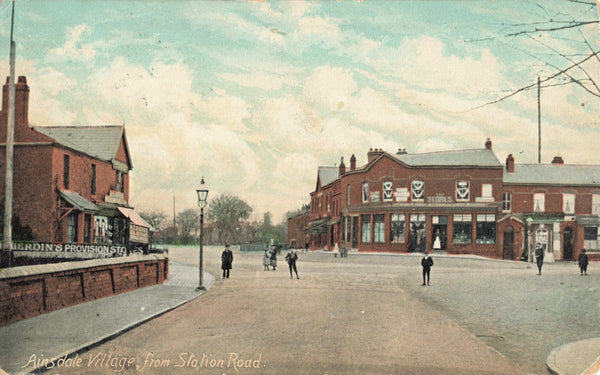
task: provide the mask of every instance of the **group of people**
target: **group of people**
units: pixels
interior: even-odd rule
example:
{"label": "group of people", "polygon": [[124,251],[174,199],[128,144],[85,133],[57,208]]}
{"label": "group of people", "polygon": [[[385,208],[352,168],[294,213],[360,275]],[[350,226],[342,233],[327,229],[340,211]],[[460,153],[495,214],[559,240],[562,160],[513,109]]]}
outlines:
{"label": "group of people", "polygon": [[[580,271],[581,276],[587,275],[587,267],[589,262],[588,257],[586,253],[586,249],[584,247],[578,257],[578,264]],[[544,248],[541,246],[537,246],[535,250],[535,254],[538,271],[538,275],[541,275],[541,270],[543,265],[544,259]]]}
{"label": "group of people", "polygon": [[[229,278],[230,272],[232,268],[233,258],[233,254],[228,244],[226,244],[225,249],[222,253],[221,260],[222,260],[221,267],[223,274],[223,279]],[[277,248],[266,249],[263,259],[264,270],[269,270],[269,266],[273,267],[274,272],[277,266]],[[288,253],[285,258],[289,266],[290,278],[293,278],[293,271],[295,274],[297,279],[299,279],[296,263],[298,256],[295,250],[291,249]]]}

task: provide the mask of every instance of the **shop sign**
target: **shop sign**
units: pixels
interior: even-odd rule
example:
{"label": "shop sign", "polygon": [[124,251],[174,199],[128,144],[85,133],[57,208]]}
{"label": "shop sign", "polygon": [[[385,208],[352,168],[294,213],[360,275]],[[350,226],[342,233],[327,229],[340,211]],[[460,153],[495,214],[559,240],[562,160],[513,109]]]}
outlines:
{"label": "shop sign", "polygon": [[453,202],[451,197],[440,195],[434,195],[436,196],[432,196],[428,197],[428,203],[451,203]]}
{"label": "shop sign", "polygon": [[66,244],[44,243],[13,243],[12,248],[13,251],[24,251],[47,252],[84,253],[107,254],[125,255],[127,250],[126,246],[116,245],[106,245],[84,244]]}

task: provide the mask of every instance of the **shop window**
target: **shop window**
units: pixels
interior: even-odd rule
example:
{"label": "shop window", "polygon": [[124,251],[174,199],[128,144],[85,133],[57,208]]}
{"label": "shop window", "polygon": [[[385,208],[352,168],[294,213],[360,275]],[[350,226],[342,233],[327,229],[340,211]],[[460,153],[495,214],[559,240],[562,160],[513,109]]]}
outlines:
{"label": "shop window", "polygon": [[364,182],[362,185],[362,203],[367,203],[369,200],[369,186],[367,182]]}
{"label": "shop window", "polygon": [[76,243],[77,241],[77,234],[78,230],[77,225],[77,213],[72,213],[68,215],[68,242],[71,243]]}
{"label": "shop window", "polygon": [[393,201],[393,182],[391,181],[384,181],[382,185],[382,195],[383,193],[382,201],[386,202],[387,201]]}
{"label": "shop window", "polygon": [[426,216],[423,214],[411,214],[410,217],[410,231],[409,252],[421,252],[425,251],[426,241]]}
{"label": "shop window", "polygon": [[351,189],[349,183],[346,188],[346,194],[347,202],[347,206],[350,206],[350,193]]}
{"label": "shop window", "polygon": [[563,194],[563,212],[566,214],[575,214],[575,194],[574,194],[567,193]]}
{"label": "shop window", "polygon": [[456,201],[469,201],[470,199],[470,182],[468,181],[457,181],[456,184]]}
{"label": "shop window", "polygon": [[63,179],[64,187],[65,189],[69,189],[70,181],[70,159],[69,155],[64,155],[63,164],[64,165],[63,172]]}
{"label": "shop window", "polygon": [[370,243],[371,241],[371,215],[361,215],[361,242],[364,243]]}
{"label": "shop window", "polygon": [[96,194],[96,166],[97,165],[93,164],[91,166],[91,194],[94,195]]}
{"label": "shop window", "polygon": [[596,226],[587,226],[585,227],[584,228],[584,245],[585,249],[590,250],[600,250],[598,235],[598,227]]}
{"label": "shop window", "polygon": [[377,215],[373,215],[373,229],[374,243],[379,244],[381,244],[385,242],[385,220],[384,222],[385,215],[381,214],[375,214]]}
{"label": "shop window", "polygon": [[534,201],[534,212],[545,212],[545,194],[543,193],[536,193],[533,195]]}
{"label": "shop window", "polygon": [[415,201],[420,201],[424,200],[424,181],[419,180],[415,180],[411,182],[411,188],[412,200]]}
{"label": "shop window", "polygon": [[596,215],[600,215],[600,194],[593,194],[592,197],[592,214]]}
{"label": "shop window", "polygon": [[496,223],[494,214],[477,214],[476,235],[476,240],[477,244],[496,244]]}
{"label": "shop window", "polygon": [[91,232],[92,234],[91,225],[91,215],[86,214],[84,217],[84,243],[88,243],[87,244],[91,243]]}
{"label": "shop window", "polygon": [[472,244],[472,214],[455,214],[453,218],[453,242],[456,244]]}
{"label": "shop window", "polygon": [[503,201],[502,210],[505,211],[511,211],[512,199],[512,194],[508,192],[505,192],[503,195]]}
{"label": "shop window", "polygon": [[405,243],[405,214],[391,214],[390,235],[390,239],[392,243]]}

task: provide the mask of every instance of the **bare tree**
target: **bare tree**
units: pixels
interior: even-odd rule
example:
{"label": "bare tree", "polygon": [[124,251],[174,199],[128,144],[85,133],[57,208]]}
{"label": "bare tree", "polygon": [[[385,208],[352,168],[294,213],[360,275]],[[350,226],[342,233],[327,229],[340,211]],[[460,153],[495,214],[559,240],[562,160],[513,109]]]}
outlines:
{"label": "bare tree", "polygon": [[166,215],[160,211],[154,210],[150,210],[148,211],[144,211],[139,213],[141,217],[151,225],[155,229],[153,230],[159,231],[165,228],[167,223],[166,222]]}
{"label": "bare tree", "polygon": [[241,222],[248,219],[253,210],[250,205],[235,195],[228,194],[224,194],[211,201],[207,217],[210,221],[214,222],[216,230],[218,234],[218,238],[219,244],[229,240],[230,238],[235,239],[236,228],[241,228]]}

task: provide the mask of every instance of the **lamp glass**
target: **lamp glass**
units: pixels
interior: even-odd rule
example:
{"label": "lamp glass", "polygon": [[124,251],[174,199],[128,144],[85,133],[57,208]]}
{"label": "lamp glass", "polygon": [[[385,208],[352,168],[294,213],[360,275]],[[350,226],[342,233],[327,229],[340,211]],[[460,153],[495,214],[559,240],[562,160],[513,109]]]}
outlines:
{"label": "lamp glass", "polygon": [[197,190],[198,200],[198,204],[203,207],[206,205],[207,201],[208,190],[200,189]]}

